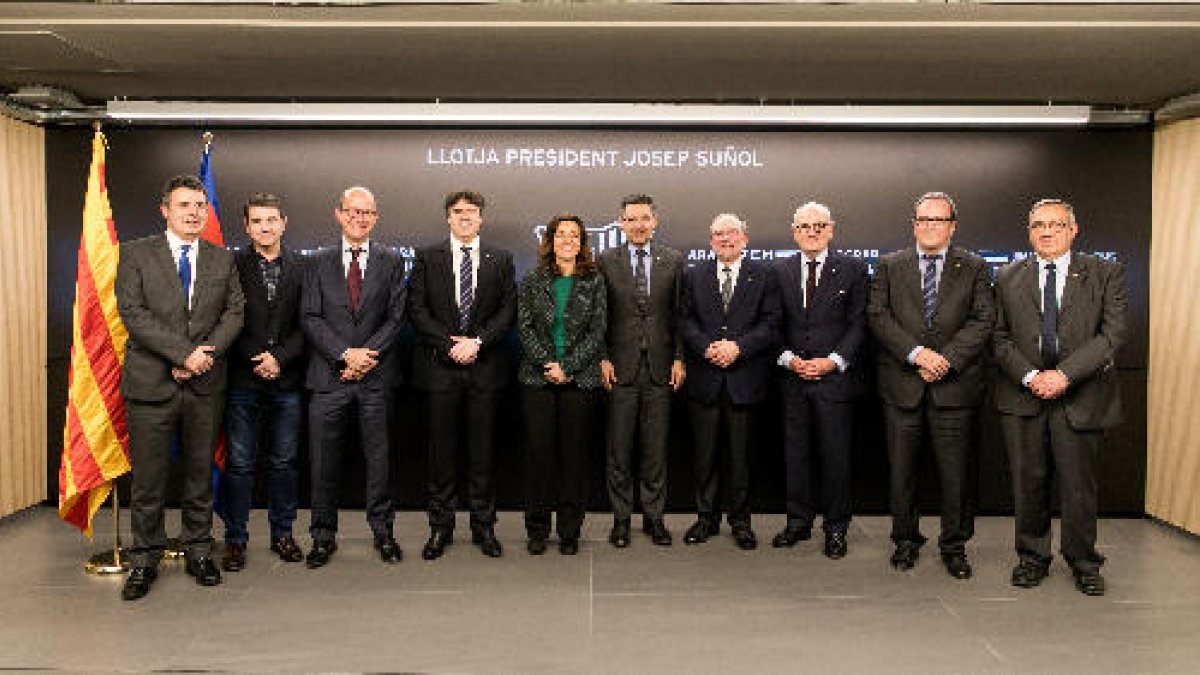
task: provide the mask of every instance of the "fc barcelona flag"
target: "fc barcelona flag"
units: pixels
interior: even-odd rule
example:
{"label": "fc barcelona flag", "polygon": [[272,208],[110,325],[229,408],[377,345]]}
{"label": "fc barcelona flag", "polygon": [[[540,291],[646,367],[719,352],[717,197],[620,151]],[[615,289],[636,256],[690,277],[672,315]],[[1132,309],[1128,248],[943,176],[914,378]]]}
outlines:
{"label": "fc barcelona flag", "polygon": [[[215,185],[215,177],[212,170],[211,157],[212,134],[207,132],[204,135],[205,143],[200,162],[199,177],[204,186],[207,197],[208,209],[208,217],[204,228],[200,234],[201,238],[217,246],[224,247],[224,240],[218,214],[219,210]],[[223,432],[218,435],[214,456],[213,470],[214,510],[219,514],[223,514],[223,503],[221,497],[221,478],[226,465],[227,453],[227,439]]]}

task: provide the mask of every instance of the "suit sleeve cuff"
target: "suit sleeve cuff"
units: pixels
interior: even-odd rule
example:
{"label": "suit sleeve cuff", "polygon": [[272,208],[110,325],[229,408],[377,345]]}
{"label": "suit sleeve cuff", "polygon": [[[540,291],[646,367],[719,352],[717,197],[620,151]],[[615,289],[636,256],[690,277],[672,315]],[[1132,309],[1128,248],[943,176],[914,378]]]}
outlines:
{"label": "suit sleeve cuff", "polygon": [[1024,387],[1028,388],[1033,378],[1037,375],[1038,371],[1036,370],[1031,370],[1021,379],[1021,383]]}
{"label": "suit sleeve cuff", "polygon": [[790,350],[786,350],[777,358],[777,364],[786,369],[791,369],[791,363],[795,356]]}
{"label": "suit sleeve cuff", "polygon": [[917,356],[920,352],[924,350],[923,346],[918,345],[907,355],[906,359],[909,364],[915,365]]}
{"label": "suit sleeve cuff", "polygon": [[841,372],[845,372],[848,367],[848,364],[840,355],[835,352],[831,352],[828,357],[831,360],[835,363],[840,373]]}

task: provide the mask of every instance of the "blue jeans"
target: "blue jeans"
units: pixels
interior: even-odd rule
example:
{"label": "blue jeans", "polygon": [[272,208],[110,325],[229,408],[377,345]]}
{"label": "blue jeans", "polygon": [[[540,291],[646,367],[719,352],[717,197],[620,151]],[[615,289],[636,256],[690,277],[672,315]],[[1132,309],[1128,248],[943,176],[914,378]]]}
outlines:
{"label": "blue jeans", "polygon": [[226,542],[244,544],[248,541],[247,527],[254,483],[255,453],[261,425],[265,420],[268,435],[263,445],[264,457],[267,470],[267,490],[271,541],[291,534],[297,508],[297,453],[301,408],[301,395],[299,391],[234,389],[229,392],[226,410],[226,429],[228,444],[228,456],[224,479]]}

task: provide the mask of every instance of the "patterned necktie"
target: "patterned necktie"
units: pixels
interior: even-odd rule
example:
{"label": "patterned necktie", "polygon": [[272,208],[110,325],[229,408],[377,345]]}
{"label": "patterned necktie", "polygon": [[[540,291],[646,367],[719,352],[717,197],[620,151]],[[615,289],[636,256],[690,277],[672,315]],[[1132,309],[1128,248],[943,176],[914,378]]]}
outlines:
{"label": "patterned necktie", "polygon": [[807,260],[807,275],[805,283],[805,294],[804,303],[806,309],[810,307],[815,297],[817,282],[819,260]]}
{"label": "patterned necktie", "polygon": [[926,254],[921,256],[925,263],[925,267],[922,279],[922,289],[924,316],[924,324],[927,329],[932,327],[937,294],[937,264],[942,256],[931,254]]}
{"label": "patterned necktie", "polygon": [[646,272],[645,259],[647,252],[644,248],[635,248],[636,254],[636,261],[634,272],[638,309],[644,314],[648,306],[649,297],[647,276]]}
{"label": "patterned necktie", "polygon": [[466,332],[470,318],[471,306],[473,302],[473,262],[471,256],[471,247],[461,246],[462,260],[460,267],[459,323],[459,330]]}
{"label": "patterned necktie", "polygon": [[182,244],[179,258],[178,269],[178,274],[182,285],[185,303],[185,307],[190,308],[190,296],[189,292],[190,288],[192,275],[191,262],[189,256],[191,244]]}
{"label": "patterned necktie", "polygon": [[1046,273],[1045,283],[1043,289],[1043,305],[1041,329],[1041,351],[1045,369],[1057,366],[1057,336],[1058,312],[1056,268],[1054,263],[1049,263],[1045,265]]}
{"label": "patterned necktie", "polygon": [[354,247],[350,249],[351,259],[348,269],[347,280],[349,296],[351,307],[354,311],[358,311],[362,287],[363,276],[359,261],[359,257],[362,248]]}
{"label": "patterned necktie", "polygon": [[722,270],[723,274],[723,278],[721,284],[720,292],[724,310],[728,312],[733,293],[733,288],[732,271],[730,267],[724,266]]}

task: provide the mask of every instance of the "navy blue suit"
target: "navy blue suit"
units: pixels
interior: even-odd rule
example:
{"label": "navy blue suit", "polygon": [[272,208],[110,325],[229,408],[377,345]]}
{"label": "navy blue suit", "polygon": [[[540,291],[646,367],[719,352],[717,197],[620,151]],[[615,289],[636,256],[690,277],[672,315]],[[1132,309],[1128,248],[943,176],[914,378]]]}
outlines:
{"label": "navy blue suit", "polygon": [[[837,369],[814,381],[804,380],[789,369],[777,368],[782,378],[785,424],[786,504],[788,527],[810,527],[818,509],[824,512],[823,529],[828,533],[845,532],[851,518],[850,459],[853,435],[853,400],[864,391],[860,353],[866,333],[865,311],[868,291],[867,266],[862,260],[830,253],[820,271],[814,297],[806,308],[802,272],[803,254],[782,260],[776,268],[783,310],[783,348],[804,359],[821,358],[836,352],[848,366],[844,372]],[[813,486],[814,463],[820,468],[820,491]]]}
{"label": "navy blue suit", "polygon": [[[750,517],[748,452],[753,406],[764,399],[768,386],[770,369],[776,355],[780,317],[780,301],[773,271],[766,263],[745,259],[741,263],[728,309],[723,306],[718,277],[719,261],[705,261],[684,273],[680,332],[684,343],[688,376],[686,384],[692,425],[697,509],[699,517],[714,523],[719,521],[723,506],[732,526],[748,526]],[[719,368],[704,357],[708,345],[720,340],[731,340],[737,343],[740,352],[737,360],[727,368]],[[722,420],[728,448],[725,457],[718,456]],[[719,488],[721,495],[720,504],[716,501]]]}

